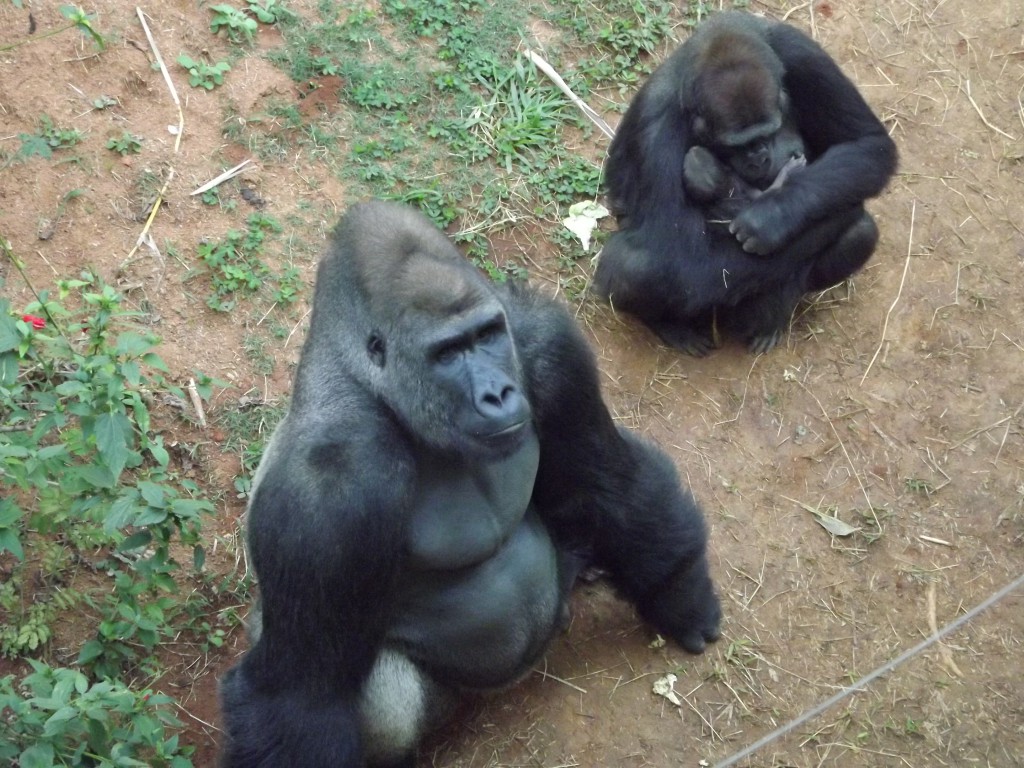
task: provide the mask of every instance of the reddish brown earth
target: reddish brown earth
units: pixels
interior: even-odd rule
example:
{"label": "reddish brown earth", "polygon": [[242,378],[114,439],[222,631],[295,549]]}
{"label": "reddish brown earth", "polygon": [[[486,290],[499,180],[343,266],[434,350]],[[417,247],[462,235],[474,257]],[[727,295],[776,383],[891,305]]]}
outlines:
{"label": "reddish brown earth", "polygon": [[[422,763],[438,766],[701,766],[726,758],[954,620],[1024,571],[1024,166],[1024,11],[1018,0],[901,2],[854,0],[754,7],[810,31],[858,83],[897,141],[903,162],[889,190],[871,206],[883,231],[879,251],[861,275],[801,311],[784,346],[759,358],[731,346],[699,361],[663,348],[646,330],[587,299],[577,309],[600,359],[608,399],[618,418],[664,444],[705,509],[711,532],[711,557],[725,612],[722,640],[701,658],[652,644],[652,633],[602,584],[582,586],[573,602],[573,622],[534,675],[506,692],[467,705],[458,722],[430,743]],[[196,472],[211,491],[225,495],[209,528],[212,567],[234,567],[239,506],[231,486],[238,454],[222,452],[225,433],[215,424],[247,394],[273,399],[287,394],[310,300],[267,319],[291,332],[287,342],[268,336],[274,372],[259,376],[241,347],[245,336],[266,331],[250,313],[215,315],[188,274],[198,239],[220,237],[250,211],[234,182],[224,190],[239,206],[233,218],[188,193],[252,153],[224,137],[224,109],[244,118],[281,99],[308,109],[344,109],[325,87],[313,102],[256,50],[236,63],[224,86],[210,93],[188,87],[183,70],[170,68],[183,102],[185,129],[179,152],[167,129],[178,117],[130,4],[100,0],[90,3],[111,46],[100,56],[74,31],[0,53],[0,150],[14,152],[18,134],[35,132],[41,114],[86,133],[73,162],[30,160],[0,169],[0,229],[41,289],[88,266],[122,287],[163,338],[162,354],[180,384],[196,369],[230,383],[209,404],[212,428],[172,427],[199,457]],[[743,764],[755,766],[1024,766],[1024,595],[1018,592],[929,650],[760,751]],[[273,257],[297,265],[308,282],[325,233],[351,198],[326,161],[309,151],[286,150],[277,162],[261,159],[241,179],[287,227],[288,248]],[[180,702],[201,765],[211,765],[218,735],[215,681],[246,645],[239,629],[222,650],[208,655],[183,653],[163,686]],[[151,27],[164,56],[225,45],[209,35],[206,9],[178,0],[151,7]],[[522,259],[542,286],[550,285],[557,268],[528,221],[493,243],[501,259]],[[158,252],[144,247],[130,260],[149,201],[173,169],[165,204],[151,227]],[[27,35],[27,10],[0,3],[0,47]],[[104,146],[124,129],[144,138],[141,153],[123,160]],[[9,263],[0,262],[5,294],[20,307],[32,297]],[[848,538],[833,537],[815,520],[813,508],[861,528]],[[672,671],[680,707],[652,694],[653,681]],[[34,3],[40,30],[60,23],[54,4]],[[83,191],[54,222],[61,197],[73,188]],[[101,94],[118,100],[109,110],[89,106]],[[605,145],[595,138],[579,150],[598,157]],[[260,47],[275,45],[273,30],[261,32]],[[298,13],[312,13],[313,2],[293,2]]]}

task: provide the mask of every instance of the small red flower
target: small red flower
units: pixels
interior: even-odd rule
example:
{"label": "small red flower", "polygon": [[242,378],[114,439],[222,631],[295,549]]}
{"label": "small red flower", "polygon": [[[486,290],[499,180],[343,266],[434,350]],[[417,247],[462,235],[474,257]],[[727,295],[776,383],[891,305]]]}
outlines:
{"label": "small red flower", "polygon": [[46,324],[46,320],[44,318],[28,314],[22,315],[22,320],[30,324],[36,330],[44,328]]}

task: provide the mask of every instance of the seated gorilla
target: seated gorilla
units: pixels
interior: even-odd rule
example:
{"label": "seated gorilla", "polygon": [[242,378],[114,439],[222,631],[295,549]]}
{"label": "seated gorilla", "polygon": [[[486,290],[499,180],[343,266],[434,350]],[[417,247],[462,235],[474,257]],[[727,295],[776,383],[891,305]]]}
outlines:
{"label": "seated gorilla", "polygon": [[522,286],[491,285],[424,216],[406,207],[377,201],[354,206],[345,214],[319,267],[309,334],[298,367],[290,410],[272,437],[255,478],[248,513],[247,542],[261,592],[261,609],[250,650],[221,682],[227,768],[351,768],[365,765],[414,766],[417,743],[459,691],[506,686],[530,670],[567,619],[567,595],[581,567],[599,566],[653,627],[695,654],[719,636],[720,607],[708,572],[704,518],[663,451],[615,424],[601,398],[594,357],[565,309]]}
{"label": "seated gorilla", "polygon": [[[806,293],[825,289],[857,271],[873,253],[878,239],[877,226],[862,204],[882,191],[897,166],[896,146],[853,84],[819,45],[794,27],[737,11],[714,14],[650,77],[633,100],[612,142],[605,168],[606,188],[620,227],[603,248],[594,277],[595,291],[618,308],[636,315],[670,345],[699,356],[715,347],[715,324],[746,341],[752,351],[764,352],[780,340],[798,301]],[[728,206],[729,227],[707,227],[708,204],[687,189],[686,159],[694,146],[720,159],[742,178],[760,178],[751,185],[768,191]],[[806,149],[807,166],[787,175],[776,189],[768,184],[792,156],[792,130]]]}

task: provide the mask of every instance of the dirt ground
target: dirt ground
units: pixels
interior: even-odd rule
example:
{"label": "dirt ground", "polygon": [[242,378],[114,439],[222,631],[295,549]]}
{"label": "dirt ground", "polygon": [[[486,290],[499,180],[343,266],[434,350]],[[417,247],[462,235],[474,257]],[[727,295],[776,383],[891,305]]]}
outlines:
{"label": "dirt ground", "polygon": [[[796,317],[787,343],[759,358],[731,345],[702,360],[664,349],[640,326],[587,299],[577,311],[600,358],[608,399],[618,417],[665,445],[707,513],[712,565],[724,606],[723,638],[701,658],[658,644],[648,629],[601,583],[582,586],[573,600],[573,622],[534,675],[511,690],[467,705],[455,724],[428,744],[421,762],[439,767],[532,766],[705,766],[729,757],[895,657],[982,601],[1024,571],[1024,105],[1024,7],[1016,0],[823,0],[809,4],[751,6],[811,32],[860,86],[899,144],[902,168],[886,193],[871,204],[883,234],[876,257],[850,284],[821,297]],[[183,106],[184,132],[178,152],[168,128],[179,120],[131,4],[96,0],[88,4],[111,47],[100,56],[74,31],[0,53],[0,148],[14,152],[18,134],[36,131],[42,113],[86,133],[74,163],[32,159],[0,169],[0,228],[40,288],[89,266],[120,285],[163,338],[161,353],[180,383],[197,369],[231,384],[212,399],[211,421],[248,393],[270,398],[287,394],[309,296],[287,320],[293,335],[276,342],[274,372],[261,376],[241,348],[255,320],[213,313],[185,279],[199,237],[219,237],[249,211],[232,182],[240,212],[233,219],[188,193],[251,153],[224,137],[223,114],[253,115],[272,99],[299,100],[296,86],[255,51],[235,64],[224,86],[210,93],[189,87],[182,69],[170,66]],[[753,766],[1024,766],[1024,591],[1017,591],[945,639],[741,762]],[[291,253],[308,284],[323,236],[352,197],[314,152],[255,162],[241,179],[287,227]],[[213,765],[217,736],[216,678],[245,647],[240,629],[218,653],[185,662],[189,673],[167,681],[199,750],[196,765]],[[190,0],[172,0],[147,9],[154,37],[169,65],[181,50],[220,45],[208,33],[209,12]],[[230,542],[241,508],[230,491],[238,454],[221,452],[224,434],[213,427],[183,436],[199,445],[207,486],[226,495],[211,531]],[[127,259],[143,229],[147,198],[173,171],[164,205],[152,224],[153,244]],[[0,47],[27,36],[28,10],[0,1]],[[22,307],[32,295],[9,263],[0,263],[6,295]],[[140,154],[120,158],[104,145],[125,130],[144,138]],[[554,290],[554,267],[543,252],[528,252],[535,281]],[[27,1],[41,30],[58,26],[57,3]],[[495,242],[509,259],[538,239],[524,230]],[[832,537],[811,510],[839,517],[859,531]],[[676,674],[679,706],[651,691],[656,679]],[[111,109],[92,108],[100,95],[117,100]],[[263,30],[259,47],[274,46],[274,30]],[[61,209],[61,199],[71,188],[84,192]],[[293,2],[294,11],[311,14],[315,3]]]}

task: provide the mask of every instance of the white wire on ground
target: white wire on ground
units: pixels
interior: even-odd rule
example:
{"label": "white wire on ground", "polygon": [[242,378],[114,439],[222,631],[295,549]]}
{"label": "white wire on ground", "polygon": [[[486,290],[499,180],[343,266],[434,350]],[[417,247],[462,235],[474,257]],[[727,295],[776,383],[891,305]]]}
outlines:
{"label": "white wire on ground", "polygon": [[723,761],[716,763],[714,768],[728,768],[748,757],[768,744],[782,737],[823,712],[844,698],[863,689],[870,683],[923,651],[936,642],[957,629],[993,605],[1024,584],[1024,572],[1012,582],[960,617],[946,625],[937,632],[895,658],[884,664],[852,685],[841,690],[823,702],[786,724],[768,734],[746,748]]}

